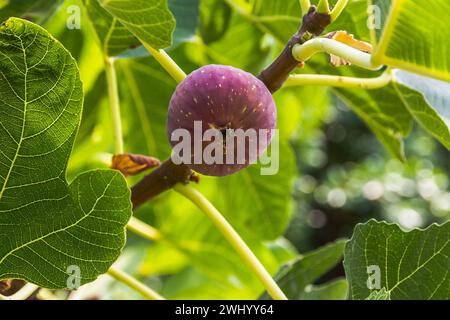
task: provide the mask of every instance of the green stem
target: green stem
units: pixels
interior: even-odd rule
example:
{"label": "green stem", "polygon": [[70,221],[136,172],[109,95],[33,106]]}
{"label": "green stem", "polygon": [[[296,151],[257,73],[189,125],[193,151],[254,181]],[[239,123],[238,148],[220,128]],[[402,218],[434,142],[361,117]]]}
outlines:
{"label": "green stem", "polygon": [[300,1],[300,5],[302,12],[302,16],[306,15],[308,12],[311,5],[310,0],[300,0],[299,3]]}
{"label": "green stem", "polygon": [[324,52],[338,56],[353,64],[369,70],[377,70],[381,68],[381,65],[377,65],[372,62],[372,57],[371,55],[360,51],[335,40],[324,38],[314,38],[300,45],[295,45],[292,50],[293,57],[298,61],[302,62],[306,61],[315,54]]}
{"label": "green stem", "polygon": [[333,8],[331,14],[331,20],[334,21],[338,18],[348,4],[349,0],[338,0],[338,1],[336,4]]}
{"label": "green stem", "polygon": [[141,41],[145,47],[160,64],[178,84],[186,78],[186,74],[176,63],[165,51],[161,49],[157,50],[153,48],[149,45],[143,41]]}
{"label": "green stem", "polygon": [[144,297],[151,300],[165,300],[163,297],[153,290],[135,278],[128,274],[112,266],[108,271],[108,274],[114,278],[118,281],[123,283],[134,290],[140,293]]}
{"label": "green stem", "polygon": [[199,192],[191,186],[182,184],[177,184],[173,189],[191,201],[205,214],[231,245],[258,278],[272,297],[277,300],[287,300],[287,298],[268,272],[254,254],[235,230],[214,206]]}
{"label": "green stem", "polygon": [[131,217],[131,218],[127,226],[128,229],[133,232],[148,240],[155,241],[159,241],[162,237],[161,233],[156,229],[149,225],[134,217]]}
{"label": "green stem", "polygon": [[109,99],[110,111],[112,119],[113,125],[113,136],[115,144],[115,154],[123,154],[124,152],[122,126],[118,93],[117,79],[115,70],[114,65],[114,60],[111,58],[106,56],[104,57],[105,65],[105,69],[107,78]]}
{"label": "green stem", "polygon": [[0,300],[25,300],[29,298],[39,287],[36,284],[26,283],[20,290],[14,294],[10,296],[6,296],[0,295]]}
{"label": "green stem", "polygon": [[329,14],[330,12],[330,7],[328,1],[329,0],[320,0],[317,7],[317,11],[318,13],[322,13]]}
{"label": "green stem", "polygon": [[373,78],[362,78],[327,75],[299,74],[290,76],[284,85],[285,87],[314,85],[315,86],[325,86],[347,88],[377,89],[385,86],[389,84],[392,80],[392,75],[388,72],[384,72],[381,76]]}

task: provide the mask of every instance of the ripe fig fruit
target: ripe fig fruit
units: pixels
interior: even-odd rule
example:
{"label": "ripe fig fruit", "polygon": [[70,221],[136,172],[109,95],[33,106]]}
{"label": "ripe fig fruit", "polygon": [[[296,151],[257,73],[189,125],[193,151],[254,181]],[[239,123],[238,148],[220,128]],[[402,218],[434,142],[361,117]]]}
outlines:
{"label": "ripe fig fruit", "polygon": [[[218,176],[225,176],[236,172],[255,162],[266,149],[270,142],[276,125],[276,108],[272,95],[263,83],[253,75],[242,70],[228,66],[216,65],[207,65],[193,72],[183,81],[177,87],[171,99],[168,113],[167,128],[168,136],[174,152],[182,139],[176,138],[177,128],[191,136],[189,151],[184,149],[181,162],[185,164],[193,170],[205,175]],[[245,144],[238,144],[237,139],[238,131],[248,133],[245,138]],[[212,161],[205,158],[203,152],[210,151],[214,147],[218,147],[211,153],[217,161]],[[205,132],[212,129],[219,135],[206,139]],[[255,142],[257,146],[256,151],[253,147]]]}

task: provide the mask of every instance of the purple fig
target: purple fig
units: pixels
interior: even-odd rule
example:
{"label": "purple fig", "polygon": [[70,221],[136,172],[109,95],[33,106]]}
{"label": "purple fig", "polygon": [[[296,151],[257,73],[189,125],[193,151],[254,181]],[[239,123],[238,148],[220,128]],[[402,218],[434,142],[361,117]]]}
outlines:
{"label": "purple fig", "polygon": [[[255,162],[266,149],[271,140],[273,131],[276,126],[276,108],[272,95],[263,83],[253,75],[245,71],[228,66],[214,65],[208,65],[193,72],[183,81],[177,87],[171,99],[168,113],[167,128],[167,133],[175,155],[176,147],[182,140],[176,132],[189,133],[190,137],[190,148],[183,150],[180,154],[181,161],[193,170],[205,175],[218,176],[225,176],[236,172]],[[242,132],[249,133],[245,137],[245,151],[243,145],[236,141]],[[212,138],[206,139],[206,130],[217,132]],[[213,155],[215,160],[221,160],[212,162],[204,157],[204,153]],[[256,143],[257,149],[252,148]]]}

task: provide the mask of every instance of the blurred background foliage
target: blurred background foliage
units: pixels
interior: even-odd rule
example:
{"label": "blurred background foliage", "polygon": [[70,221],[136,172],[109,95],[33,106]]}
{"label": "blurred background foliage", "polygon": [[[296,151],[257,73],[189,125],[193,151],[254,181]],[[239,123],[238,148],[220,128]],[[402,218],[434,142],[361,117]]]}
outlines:
{"label": "blurred background foliage", "polygon": [[[350,237],[354,226],[371,218],[396,222],[406,229],[425,227],[434,222],[441,222],[450,219],[450,164],[448,151],[435,140],[416,127],[404,142],[406,161],[401,161],[388,154],[368,127],[351,109],[364,108],[366,92],[356,93],[317,87],[299,87],[279,90],[275,95],[280,133],[280,172],[273,176],[260,176],[256,166],[230,177],[220,178],[202,177],[198,187],[237,229],[271,273],[275,273],[282,264],[304,253],[337,239]],[[168,192],[140,209],[135,216],[160,229],[163,239],[152,244],[131,234],[119,263],[126,270],[142,280],[169,299],[254,299],[262,294],[262,287],[220,235],[192,204],[173,192]],[[299,1],[239,0],[168,0],[177,21],[174,44],[168,51],[175,61],[188,73],[200,66],[213,63],[231,65],[256,74],[279,53],[283,44],[298,28],[300,21]],[[28,6],[10,8],[12,3],[0,0],[1,18],[11,15],[27,17],[39,23],[64,44],[78,62],[84,86],[85,100],[82,124],[69,166],[69,179],[88,169],[108,166],[113,148],[107,92],[102,53],[92,25],[80,0],[30,1]],[[165,129],[167,106],[176,84],[141,47],[118,56],[116,61],[126,152],[152,155],[164,159],[171,155]],[[367,41],[366,0],[352,0],[349,8],[329,30],[346,30]],[[140,298],[137,294],[105,276],[73,294],[77,298]],[[323,56],[313,59],[302,72],[366,74],[352,66],[332,71]],[[73,11],[67,11],[73,4],[81,8],[81,28],[71,30],[65,24]],[[343,276],[343,268],[339,265],[318,280],[317,284]],[[389,104],[380,93],[369,93],[369,98]],[[340,290],[344,290],[337,298],[345,297],[345,284]]]}

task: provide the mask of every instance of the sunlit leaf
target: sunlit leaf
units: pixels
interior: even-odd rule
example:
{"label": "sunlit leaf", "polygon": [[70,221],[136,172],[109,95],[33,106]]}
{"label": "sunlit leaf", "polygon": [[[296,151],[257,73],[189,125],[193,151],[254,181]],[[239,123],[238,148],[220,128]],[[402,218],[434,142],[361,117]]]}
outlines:
{"label": "sunlit leaf", "polygon": [[98,0],[104,9],[105,9],[134,35],[141,40],[146,42],[155,49],[170,47],[172,43],[172,35],[175,28],[175,21],[173,15],[168,9],[167,0]]}
{"label": "sunlit leaf", "polygon": [[[450,251],[450,221],[440,226],[433,225],[424,230],[415,230],[408,232],[403,232],[398,225],[371,220],[367,223],[356,226],[351,240],[346,244],[344,264],[346,275],[350,285],[350,296],[354,299],[361,299],[379,297],[395,299],[449,299],[450,267],[449,259]],[[378,290],[382,292],[372,293]],[[368,282],[372,288],[370,290]]]}
{"label": "sunlit leaf", "polygon": [[450,97],[450,83],[425,77],[399,70],[394,70],[394,85],[405,106],[409,110],[416,120],[419,123],[445,146],[450,150],[450,109],[449,105]]}
{"label": "sunlit leaf", "polygon": [[[385,64],[398,68],[448,81],[450,81],[450,56],[447,43],[450,36],[450,28],[448,28],[448,13],[450,10],[450,2],[446,0],[423,1],[411,0],[394,0],[391,5],[385,26],[377,47],[374,53],[373,59],[376,63]],[[390,0],[386,0],[382,2],[383,7],[387,7]]]}
{"label": "sunlit leaf", "polygon": [[131,214],[130,193],[124,178],[116,171],[102,170],[92,171],[79,175],[69,186],[65,177],[67,163],[80,122],[83,96],[77,65],[65,48],[42,28],[24,20],[11,17],[0,29],[0,97],[0,142],[0,279],[11,278],[21,278],[47,288],[66,288],[69,284],[68,279],[74,270],[79,270],[79,275],[75,274],[82,284],[93,280],[106,271],[117,258],[125,242],[125,226]]}
{"label": "sunlit leaf", "polygon": [[100,41],[100,46],[102,49],[103,53],[109,56],[116,56],[129,49],[139,46],[140,44],[139,40],[129,32],[129,30],[116,18],[112,16],[99,4],[98,0],[83,0],[87,12]]}

